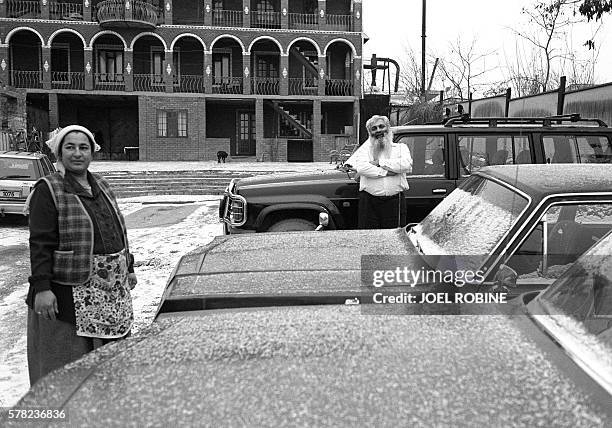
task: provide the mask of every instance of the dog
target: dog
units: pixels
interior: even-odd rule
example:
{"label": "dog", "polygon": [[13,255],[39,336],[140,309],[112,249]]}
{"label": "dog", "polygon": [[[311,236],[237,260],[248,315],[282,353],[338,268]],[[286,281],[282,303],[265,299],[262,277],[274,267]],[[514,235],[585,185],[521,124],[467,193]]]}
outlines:
{"label": "dog", "polygon": [[218,163],[221,163],[222,160],[224,164],[226,161],[227,156],[228,158],[228,153],[224,151],[218,151],[217,154]]}

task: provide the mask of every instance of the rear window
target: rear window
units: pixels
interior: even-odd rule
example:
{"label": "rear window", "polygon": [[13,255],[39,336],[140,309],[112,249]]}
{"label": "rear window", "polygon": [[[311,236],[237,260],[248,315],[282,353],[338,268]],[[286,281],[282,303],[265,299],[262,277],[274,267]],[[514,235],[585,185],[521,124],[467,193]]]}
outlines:
{"label": "rear window", "polygon": [[528,136],[496,135],[458,135],[457,138],[460,154],[461,170],[462,175],[468,175],[485,166],[495,165],[518,164],[524,164],[533,163]]}
{"label": "rear window", "polygon": [[544,135],[543,141],[546,163],[612,163],[612,148],[607,138],[603,136],[549,135]]}
{"label": "rear window", "polygon": [[0,179],[27,179],[36,180],[37,176],[35,160],[30,159],[8,158],[0,158]]}

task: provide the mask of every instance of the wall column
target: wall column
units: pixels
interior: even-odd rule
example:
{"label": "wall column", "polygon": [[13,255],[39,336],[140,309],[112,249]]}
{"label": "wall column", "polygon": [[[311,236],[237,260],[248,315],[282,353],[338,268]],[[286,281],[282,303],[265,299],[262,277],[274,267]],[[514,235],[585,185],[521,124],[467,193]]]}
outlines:
{"label": "wall column", "polygon": [[324,30],[327,28],[326,21],[326,14],[327,16],[326,7],[326,0],[318,0],[318,13],[319,30]]}
{"label": "wall column", "polygon": [[167,25],[172,25],[173,21],[173,0],[166,0],[163,2],[164,14],[164,24]]}
{"label": "wall column", "polygon": [[49,90],[52,88],[51,81],[51,47],[42,47],[41,51],[42,55],[41,61],[42,65],[42,71],[41,69],[42,74],[43,88]]}
{"label": "wall column", "polygon": [[251,24],[251,17],[250,0],[243,0],[242,3],[243,3],[242,8],[244,14],[243,19],[243,27],[246,28],[250,28]]}
{"label": "wall column", "polygon": [[287,96],[288,94],[289,81],[288,76],[289,76],[288,72],[289,62],[287,54],[281,54],[280,59],[280,83],[279,94],[282,96]]}
{"label": "wall column", "polygon": [[353,0],[352,6],[353,24],[353,30],[351,31],[357,32],[361,32],[362,30],[362,0]]}
{"label": "wall column", "polygon": [[321,152],[321,120],[322,112],[321,99],[314,99],[313,102],[313,115],[312,134],[313,142],[312,140],[313,150],[313,160],[315,162],[324,160],[324,156]]}
{"label": "wall column", "polygon": [[49,131],[52,131],[59,127],[59,106],[58,97],[57,93],[48,93],[48,101],[49,123]]}
{"label": "wall column", "polygon": [[0,3],[0,18],[2,18],[6,17],[6,5],[7,1],[5,0]]}
{"label": "wall column", "polygon": [[[125,11],[124,10],[125,21],[127,22],[131,21],[133,18],[133,10],[134,4],[133,0],[126,0],[125,3],[125,7],[124,5]],[[127,7],[129,4],[129,8]]]}
{"label": "wall column", "polygon": [[133,50],[124,50],[124,61],[125,65],[124,69],[124,73],[125,91],[130,92],[134,91],[133,68]]}
{"label": "wall column", "polygon": [[289,27],[289,0],[281,0],[280,4],[281,18],[281,29],[288,29]]}
{"label": "wall column", "polygon": [[326,70],[327,66],[326,61],[326,56],[318,56],[318,66],[319,70],[318,71],[319,75],[318,86],[318,96],[325,96],[326,80],[327,79]]}
{"label": "wall column", "polygon": [[256,157],[263,159],[264,157],[264,104],[263,99],[259,98],[255,100],[255,111],[256,133],[255,137],[256,139]]}
{"label": "wall column", "polygon": [[352,79],[353,85],[353,90],[351,94],[352,95],[357,97],[361,97],[361,91],[362,93],[361,87],[362,79],[362,62],[361,57],[354,57],[352,63],[352,76],[347,76]]}
{"label": "wall column", "polygon": [[165,86],[165,91],[168,93],[172,93],[174,90],[174,75],[175,71],[173,68],[173,54],[171,50],[165,50],[165,56],[163,70]]}
{"label": "wall column", "polygon": [[9,74],[9,46],[0,43],[0,85],[9,85],[10,81]]}
{"label": "wall column", "polygon": [[212,51],[208,52],[205,52],[204,57],[204,88],[205,86],[204,93],[208,94],[212,93],[213,68],[212,57]]}
{"label": "wall column", "polygon": [[84,84],[85,90],[90,90],[90,91],[94,89],[94,79],[93,56],[93,48],[84,48],[84,63],[85,79]]}
{"label": "wall column", "polygon": [[360,103],[359,99],[355,99],[353,103],[353,134],[352,139],[355,144],[360,144],[364,137],[364,136],[359,135],[360,129]]}
{"label": "wall column", "polygon": [[205,12],[204,19],[204,26],[212,26],[213,12],[213,8],[212,1],[208,0],[207,0],[204,7]]}
{"label": "wall column", "polygon": [[49,4],[49,0],[39,0],[40,4],[41,16],[42,19],[46,19],[46,20],[50,19]]}
{"label": "wall column", "polygon": [[243,54],[243,80],[244,78],[243,93],[245,95],[251,95],[251,84],[252,72],[251,67],[250,54]]}
{"label": "wall column", "polygon": [[83,0],[83,7],[82,5],[83,11],[83,21],[85,22],[91,22],[93,17],[95,22],[96,18],[97,17],[92,16],[92,9],[91,0]]}

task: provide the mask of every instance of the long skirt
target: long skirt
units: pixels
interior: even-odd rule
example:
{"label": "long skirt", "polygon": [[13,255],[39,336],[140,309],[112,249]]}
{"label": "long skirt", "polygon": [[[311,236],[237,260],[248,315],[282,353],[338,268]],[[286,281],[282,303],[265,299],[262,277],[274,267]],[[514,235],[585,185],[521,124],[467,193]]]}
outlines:
{"label": "long skirt", "polygon": [[32,309],[28,309],[27,332],[27,354],[30,383],[32,385],[52,371],[78,359],[83,355],[114,340],[77,336],[76,326],[70,323],[58,320],[50,320],[36,314]]}

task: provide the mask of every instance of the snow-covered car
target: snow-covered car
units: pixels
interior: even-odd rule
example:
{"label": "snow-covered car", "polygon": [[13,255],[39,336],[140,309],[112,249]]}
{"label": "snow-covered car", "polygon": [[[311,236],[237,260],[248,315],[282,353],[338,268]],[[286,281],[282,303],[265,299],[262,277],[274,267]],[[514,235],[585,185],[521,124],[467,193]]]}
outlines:
{"label": "snow-covered car", "polygon": [[[51,408],[65,411],[70,424],[188,426],[246,425],[533,426],[611,426],[612,352],[610,316],[612,288],[612,165],[551,165],[543,175],[541,166],[522,165],[484,168],[465,181],[420,224],[392,230],[356,230],[251,234],[217,237],[213,242],[183,256],[169,280],[154,322],[145,332],[101,348],[38,381],[12,410]],[[427,304],[404,302],[376,303],[377,293],[396,293],[420,297],[441,294],[447,284],[423,282],[413,287],[388,283],[381,287],[369,282],[372,271],[363,267],[372,257],[383,265],[399,256],[409,269],[438,268],[439,255],[465,256],[466,266],[476,263],[483,277],[467,281],[461,289],[487,296],[506,293],[509,303],[474,305],[456,301]],[[558,279],[554,282],[546,275],[556,268]],[[597,327],[589,321],[597,316]]]}
{"label": "snow-covered car", "polygon": [[42,177],[56,171],[55,167],[45,154],[38,152],[10,151],[0,151],[0,217],[9,214],[13,214],[24,215],[23,209],[26,199],[37,180]]}

